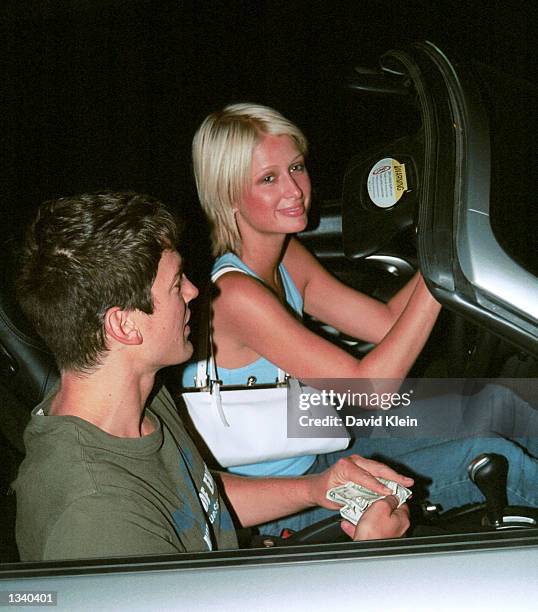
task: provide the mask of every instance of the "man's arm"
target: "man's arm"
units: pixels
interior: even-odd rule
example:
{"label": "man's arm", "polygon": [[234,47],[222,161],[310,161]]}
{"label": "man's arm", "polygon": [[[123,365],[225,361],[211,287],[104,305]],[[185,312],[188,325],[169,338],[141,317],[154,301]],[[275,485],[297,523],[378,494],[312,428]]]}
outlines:
{"label": "man's arm", "polygon": [[[315,506],[319,506],[337,510],[339,506],[326,499],[326,491],[351,480],[383,495],[390,495],[392,491],[377,481],[376,476],[396,481],[406,487],[413,485],[413,480],[399,474],[384,464],[355,455],[351,455],[337,462],[323,473],[293,478],[247,478],[227,473],[221,473],[220,478],[229,501],[242,525],[246,527],[263,523]],[[378,510],[373,513],[377,516]],[[392,515],[393,510],[387,514]]]}

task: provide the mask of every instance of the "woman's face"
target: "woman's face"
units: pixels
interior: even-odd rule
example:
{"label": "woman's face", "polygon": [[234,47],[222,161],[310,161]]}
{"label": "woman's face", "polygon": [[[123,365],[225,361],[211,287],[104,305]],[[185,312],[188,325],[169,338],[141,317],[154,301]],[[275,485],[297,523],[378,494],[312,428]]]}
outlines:
{"label": "woman's face", "polygon": [[311,188],[309,176],[304,164],[304,156],[300,153],[294,140],[286,135],[277,136],[265,134],[253,152],[251,172],[251,183],[247,188],[237,209],[236,216],[240,231],[244,223],[261,233],[293,233],[301,231],[306,227],[308,210],[310,205]]}

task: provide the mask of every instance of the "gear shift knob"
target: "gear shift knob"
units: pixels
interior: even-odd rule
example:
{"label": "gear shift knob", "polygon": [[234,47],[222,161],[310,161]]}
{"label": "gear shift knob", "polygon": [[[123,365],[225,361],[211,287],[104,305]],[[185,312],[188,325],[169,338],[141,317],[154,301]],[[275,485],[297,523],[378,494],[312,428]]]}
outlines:
{"label": "gear shift knob", "polygon": [[491,453],[485,453],[476,457],[468,466],[468,474],[473,483],[476,484],[486,499],[486,517],[489,524],[494,527],[502,525],[504,508],[508,505],[507,498],[507,479],[509,466],[506,458],[502,455]]}

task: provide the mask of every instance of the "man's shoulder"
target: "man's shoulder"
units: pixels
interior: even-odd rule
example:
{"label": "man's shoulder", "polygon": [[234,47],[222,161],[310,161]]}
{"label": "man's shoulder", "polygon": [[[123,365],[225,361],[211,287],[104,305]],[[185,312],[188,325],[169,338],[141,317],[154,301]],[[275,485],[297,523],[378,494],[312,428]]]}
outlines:
{"label": "man's shoulder", "polygon": [[[21,465],[19,478],[30,470],[33,474],[42,473],[47,474],[47,480],[54,480],[56,477],[63,480],[76,471],[87,471],[92,463],[92,457],[114,451],[115,445],[119,445],[122,455],[128,458],[129,452],[122,444],[122,439],[109,435],[91,423],[77,416],[49,416],[50,397],[35,408],[24,433],[26,456]],[[163,387],[156,392],[151,402],[151,411],[157,418],[159,422],[163,422],[183,428],[175,403],[167,389]],[[113,461],[109,464],[113,466]]]}
{"label": "man's shoulder", "polygon": [[17,478],[13,486],[17,494],[19,504],[22,504],[26,496],[32,497],[37,492],[44,492],[47,497],[60,503],[66,494],[70,496],[83,495],[94,490],[94,484],[87,467],[80,438],[80,432],[74,419],[67,417],[49,417],[34,413],[24,435],[26,455],[20,466]]}

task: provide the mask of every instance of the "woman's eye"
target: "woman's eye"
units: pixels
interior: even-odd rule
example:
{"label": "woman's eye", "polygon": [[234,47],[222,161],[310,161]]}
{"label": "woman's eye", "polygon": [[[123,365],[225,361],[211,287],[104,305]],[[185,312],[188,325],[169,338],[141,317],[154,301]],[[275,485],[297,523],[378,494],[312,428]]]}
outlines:
{"label": "woman's eye", "polygon": [[271,183],[273,182],[275,178],[274,175],[267,175],[262,178],[262,182],[265,183]]}
{"label": "woman's eye", "polygon": [[297,163],[290,167],[291,172],[303,172],[305,169],[305,167],[303,163]]}

